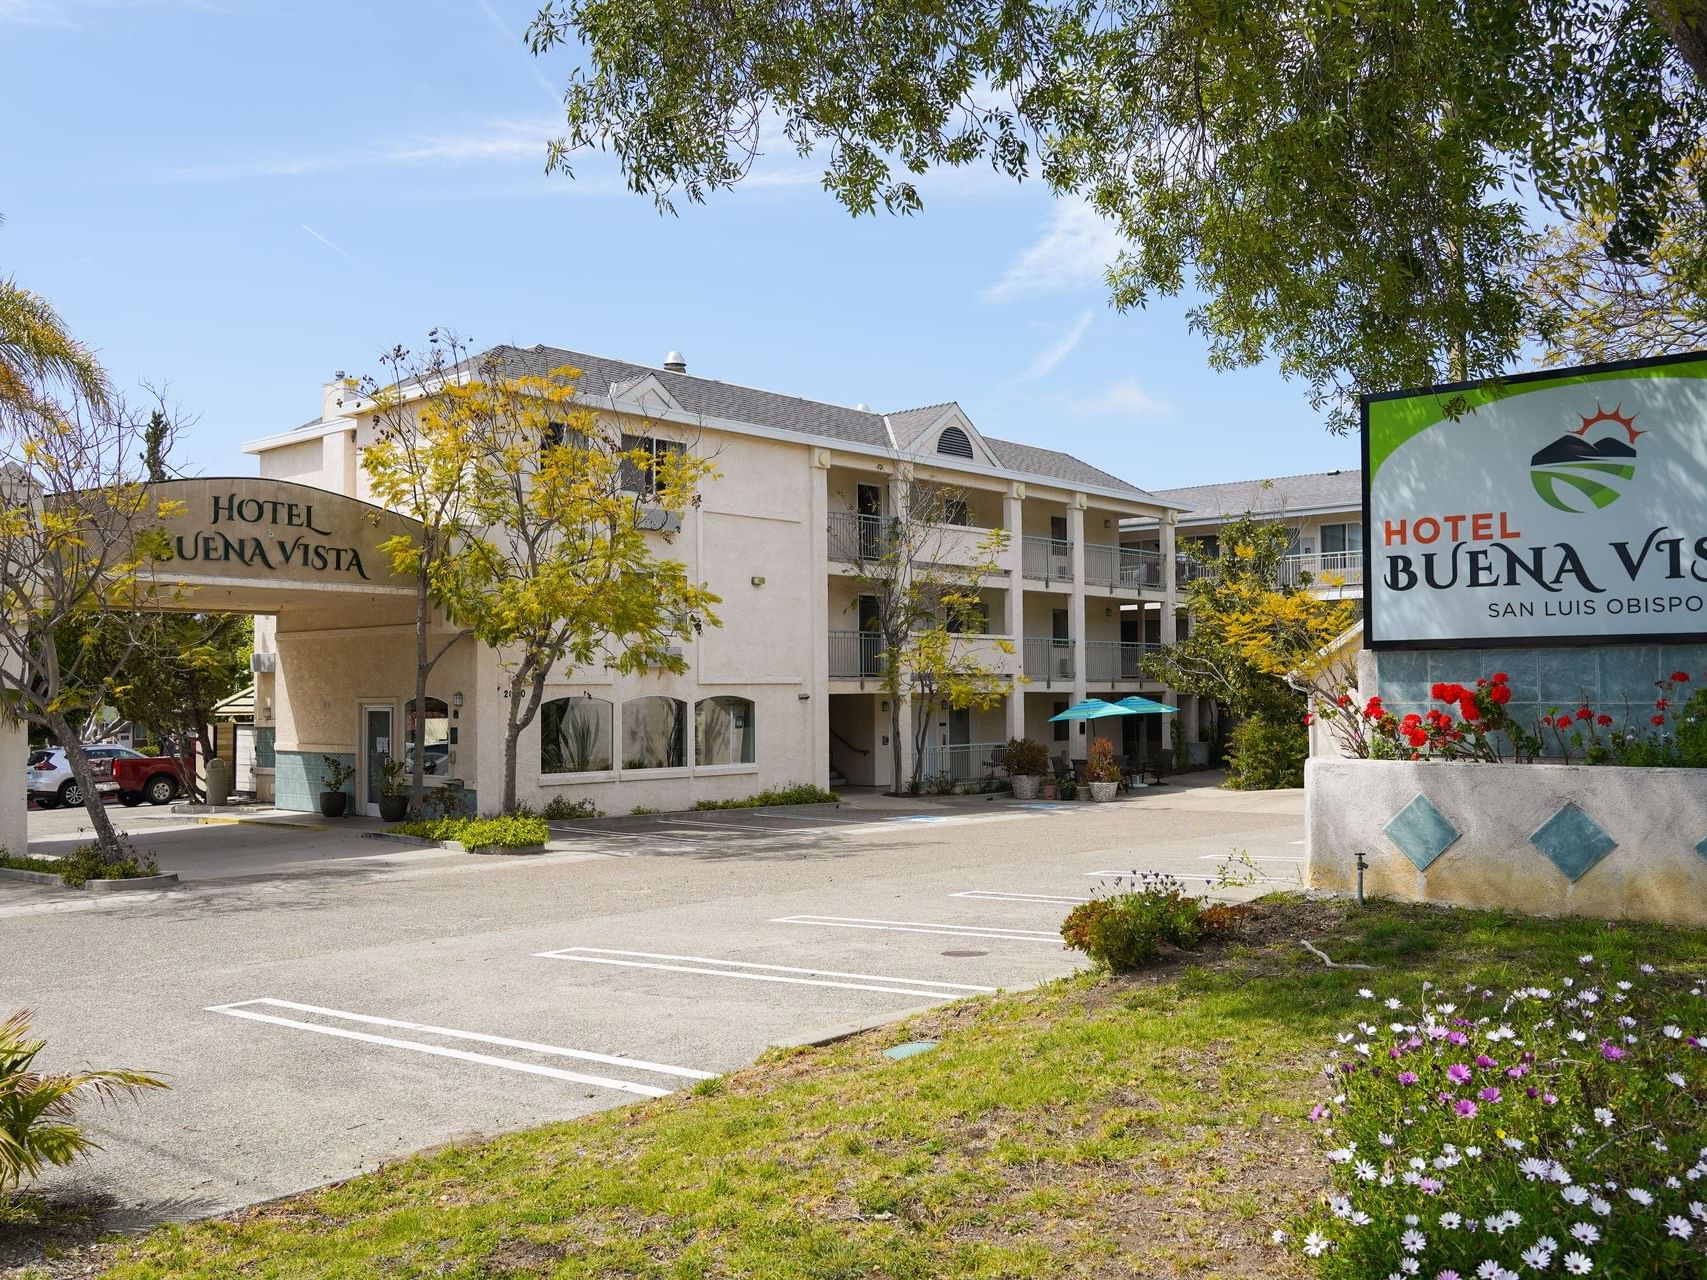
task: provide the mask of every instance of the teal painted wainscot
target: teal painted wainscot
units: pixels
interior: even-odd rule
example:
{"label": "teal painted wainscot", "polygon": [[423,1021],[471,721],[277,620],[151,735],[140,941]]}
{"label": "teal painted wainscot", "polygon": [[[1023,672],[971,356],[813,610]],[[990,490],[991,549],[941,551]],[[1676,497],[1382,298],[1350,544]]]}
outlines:
{"label": "teal painted wainscot", "polygon": [[[325,789],[325,771],[323,757],[329,753],[353,770],[357,757],[352,753],[301,752],[275,749],[275,803],[281,809],[315,812],[319,811],[319,796]],[[353,781],[345,785],[345,793],[354,796]]]}
{"label": "teal painted wainscot", "polygon": [[1392,898],[1606,919],[1630,918],[1707,927],[1707,770],[1573,765],[1421,762],[1317,758],[1307,762],[1307,879],[1310,887],[1350,892],[1357,886],[1357,856],[1365,859],[1364,892]]}

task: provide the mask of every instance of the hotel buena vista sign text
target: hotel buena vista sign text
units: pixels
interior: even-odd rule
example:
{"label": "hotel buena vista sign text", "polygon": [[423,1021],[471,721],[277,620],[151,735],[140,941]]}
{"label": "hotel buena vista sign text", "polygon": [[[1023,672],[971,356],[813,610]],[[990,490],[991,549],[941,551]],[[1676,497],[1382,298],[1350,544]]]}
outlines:
{"label": "hotel buena vista sign text", "polygon": [[1707,354],[1516,376],[1495,387],[1458,386],[1366,397],[1362,406],[1367,550],[1365,635],[1370,647],[1695,640],[1707,636]]}
{"label": "hotel buena vista sign text", "polygon": [[190,580],[200,578],[241,579],[263,584],[341,585],[351,587],[392,585],[390,560],[380,544],[409,526],[402,517],[333,492],[289,482],[248,478],[170,481],[150,486],[154,497],[172,500],[181,513],[167,521],[166,531],[173,549],[172,572]]}

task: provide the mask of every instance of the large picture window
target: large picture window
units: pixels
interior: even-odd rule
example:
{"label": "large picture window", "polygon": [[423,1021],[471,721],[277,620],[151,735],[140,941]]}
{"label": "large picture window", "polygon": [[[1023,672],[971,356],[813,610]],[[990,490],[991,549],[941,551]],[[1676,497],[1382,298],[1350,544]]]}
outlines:
{"label": "large picture window", "polygon": [[405,704],[404,711],[406,746],[404,759],[407,770],[412,773],[414,752],[424,743],[423,773],[427,776],[448,774],[450,721],[448,706],[442,699],[430,696],[425,699],[425,715],[416,715],[416,703],[412,699]]}
{"label": "large picture window", "polygon": [[679,700],[663,696],[650,696],[628,700],[623,705],[622,765],[626,769],[669,768],[684,766],[684,732],[686,704]]}
{"label": "large picture window", "polygon": [[696,705],[696,765],[749,764],[755,762],[755,709],[751,700],[733,696],[718,696],[702,699]]}
{"label": "large picture window", "polygon": [[543,774],[596,772],[612,769],[612,734],[613,704],[607,700],[584,697],[572,697],[547,701],[542,705],[540,715],[540,769]]}

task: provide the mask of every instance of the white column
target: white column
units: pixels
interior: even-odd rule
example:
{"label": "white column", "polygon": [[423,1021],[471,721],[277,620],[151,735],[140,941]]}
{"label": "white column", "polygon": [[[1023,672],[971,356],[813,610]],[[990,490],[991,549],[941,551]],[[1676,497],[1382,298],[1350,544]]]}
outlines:
{"label": "white column", "polygon": [[1025,686],[1022,681],[1024,656],[1023,519],[1024,485],[1015,482],[1004,497],[1003,526],[1010,536],[1009,554],[1006,558],[1008,585],[1003,628],[1016,647],[1013,660],[1015,672],[1006,705],[1006,736],[1010,739],[1025,737]]}
{"label": "white column", "polygon": [[[1074,668],[1071,702],[1077,704],[1088,696],[1086,633],[1087,625],[1085,579],[1085,499],[1082,494],[1075,496],[1067,512],[1067,527],[1071,548],[1072,582],[1069,609]],[[1076,760],[1085,758],[1088,751],[1089,734],[1082,731],[1086,722],[1070,722],[1069,757]]]}
{"label": "white column", "polygon": [[828,671],[829,596],[828,521],[828,474],[830,455],[827,450],[813,450],[813,466],[808,472],[808,493],[809,516],[807,527],[811,532],[811,568],[813,624],[808,649],[808,668],[803,674],[799,692],[808,696],[799,706],[810,723],[812,774],[818,785],[827,789],[829,784],[830,757]]}
{"label": "white column", "polygon": [[[902,793],[912,775],[914,755],[913,746],[914,733],[912,712],[913,700],[904,696],[901,700],[897,731],[900,736],[901,750],[900,754],[901,776],[891,780],[890,790]],[[885,748],[886,763],[891,756],[890,750]]]}
{"label": "white column", "polygon": [[14,721],[0,717],[0,776],[9,780],[10,785],[0,790],[0,849],[15,856],[28,855],[28,802],[22,786],[28,759],[28,729],[22,721]]}

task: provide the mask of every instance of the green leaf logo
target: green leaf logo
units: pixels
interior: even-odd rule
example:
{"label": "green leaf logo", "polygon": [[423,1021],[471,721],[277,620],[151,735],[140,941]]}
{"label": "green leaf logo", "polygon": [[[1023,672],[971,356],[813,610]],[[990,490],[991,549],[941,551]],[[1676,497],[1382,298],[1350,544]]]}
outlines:
{"label": "green leaf logo", "polygon": [[[1637,456],[1633,441],[1643,433],[1633,428],[1634,414],[1624,418],[1619,408],[1608,413],[1598,405],[1595,414],[1582,417],[1582,426],[1565,434],[1532,456],[1530,477],[1536,492],[1546,504],[1560,511],[1579,513],[1606,508],[1622,496],[1622,485],[1635,477]],[[1602,423],[1616,424],[1627,434],[1627,441],[1610,435],[1594,442],[1585,439],[1591,429]]]}

